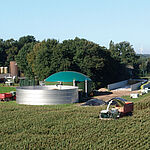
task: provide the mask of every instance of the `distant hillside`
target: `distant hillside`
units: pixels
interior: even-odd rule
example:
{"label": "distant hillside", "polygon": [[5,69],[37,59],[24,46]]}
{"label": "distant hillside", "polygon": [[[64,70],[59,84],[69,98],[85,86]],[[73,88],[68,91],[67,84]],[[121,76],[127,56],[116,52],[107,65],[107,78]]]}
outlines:
{"label": "distant hillside", "polygon": [[141,57],[150,58],[150,54],[136,54]]}

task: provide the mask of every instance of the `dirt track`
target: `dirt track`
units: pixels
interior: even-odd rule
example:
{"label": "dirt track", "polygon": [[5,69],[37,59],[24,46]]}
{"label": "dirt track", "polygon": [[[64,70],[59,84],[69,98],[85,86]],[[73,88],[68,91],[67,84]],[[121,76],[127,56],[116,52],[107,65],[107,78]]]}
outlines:
{"label": "dirt track", "polygon": [[99,92],[98,96],[95,96],[95,98],[101,99],[106,101],[114,97],[128,96],[132,93],[140,93],[139,89],[138,91],[129,91],[129,89],[121,90],[111,90],[110,93],[107,89],[103,88],[99,90]]}

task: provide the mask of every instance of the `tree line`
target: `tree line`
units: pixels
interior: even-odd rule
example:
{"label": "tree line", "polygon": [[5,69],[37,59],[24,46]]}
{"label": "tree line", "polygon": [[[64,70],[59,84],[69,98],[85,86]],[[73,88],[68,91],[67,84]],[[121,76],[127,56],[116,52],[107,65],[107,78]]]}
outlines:
{"label": "tree line", "polygon": [[93,80],[94,86],[96,88],[100,87],[105,86],[109,83],[113,83],[114,82],[119,81],[130,78],[134,78],[143,75],[143,70],[145,67],[148,74],[150,71],[150,60],[148,57],[145,64],[142,58],[141,62],[141,57],[136,54],[132,46],[129,42],[124,41],[116,44],[111,40],[108,49],[105,47],[85,39],[81,39],[77,37],[74,39],[64,40],[62,43],[55,39],[49,39],[41,41],[37,41],[34,36],[27,35],[29,36],[20,37],[18,41],[13,39],[6,40],[0,39],[0,66],[9,66],[9,61],[16,61],[18,65],[21,74],[27,77],[31,78],[35,78],[39,80],[43,80],[52,74],[61,71],[75,71],[80,72],[88,76]]}

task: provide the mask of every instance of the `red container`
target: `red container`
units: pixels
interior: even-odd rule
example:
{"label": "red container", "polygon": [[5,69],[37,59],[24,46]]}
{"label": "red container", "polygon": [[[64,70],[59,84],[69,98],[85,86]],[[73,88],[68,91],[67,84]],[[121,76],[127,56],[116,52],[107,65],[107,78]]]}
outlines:
{"label": "red container", "polygon": [[10,100],[12,97],[12,93],[0,93],[0,100],[4,101],[5,100]]}
{"label": "red container", "polygon": [[0,93],[0,99],[5,99],[6,97],[5,98],[5,93]]}
{"label": "red container", "polygon": [[12,97],[12,93],[5,93],[5,97],[7,98],[11,98]]}

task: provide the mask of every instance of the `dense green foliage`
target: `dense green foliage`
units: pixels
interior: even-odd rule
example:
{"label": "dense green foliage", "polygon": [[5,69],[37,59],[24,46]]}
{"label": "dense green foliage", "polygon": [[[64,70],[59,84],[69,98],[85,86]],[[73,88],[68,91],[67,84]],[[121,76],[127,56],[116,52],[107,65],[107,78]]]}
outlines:
{"label": "dense green foliage", "polygon": [[150,74],[150,57],[145,57],[141,56],[139,60],[139,61],[140,75],[144,77],[145,76],[147,76],[147,74]]}
{"label": "dense green foliage", "polygon": [[121,62],[128,65],[132,65],[136,63],[137,63],[137,61],[139,57],[140,56],[137,56],[132,46],[131,44],[130,46],[130,43],[125,41],[123,42],[119,42],[121,43],[113,44],[115,43],[111,41],[110,44],[109,50],[111,51],[112,57],[116,58],[117,59]]}
{"label": "dense green foliage", "polygon": [[7,59],[7,55],[5,49],[5,44],[3,43],[5,43],[1,38],[0,41],[0,66],[4,66],[6,59]]}
{"label": "dense green foliage", "polygon": [[[53,40],[48,39],[47,41],[43,41],[34,45],[33,50],[28,53],[27,59],[28,63],[31,67],[32,69],[32,73],[33,71],[36,76],[37,76],[39,80],[43,80],[50,75],[55,72],[55,68],[53,68],[53,65],[52,60],[55,56],[54,54],[53,56],[54,48],[57,46],[58,42],[59,41]],[[61,63],[60,61],[59,63]]]}
{"label": "dense green foliage", "polygon": [[139,63],[138,65],[139,56],[137,55],[136,54],[132,46],[129,42],[126,42],[126,41],[114,44],[114,42],[110,41],[109,47],[110,53],[111,51],[111,56],[117,60],[122,64],[126,65],[127,68],[130,73],[130,78],[134,78],[138,76],[139,74]]}
{"label": "dense green foliage", "polygon": [[114,44],[111,40],[109,49],[92,42],[85,39],[76,38],[72,40],[65,40],[61,43],[54,39],[49,39],[42,41],[38,41],[32,36],[24,36],[18,40],[10,39],[5,41],[1,39],[0,42],[0,66],[9,66],[9,61],[16,60],[19,67],[20,73],[27,77],[31,78],[35,78],[39,80],[43,80],[52,74],[61,71],[77,71],[82,73],[90,77],[94,82],[95,87],[100,87],[105,86],[109,83],[111,83],[134,77],[136,77],[146,71],[149,72],[149,62],[148,58],[145,64],[145,60],[142,60],[142,62],[136,54],[132,46],[129,42],[122,42]]}
{"label": "dense green foliage", "polygon": [[100,110],[105,109],[102,107],[83,107],[70,104],[65,105],[47,106],[33,106],[19,105],[14,102],[1,102],[0,105],[0,149],[5,149],[9,150],[16,149],[75,149],[73,150],[80,149],[129,149],[150,149],[150,128],[149,124],[150,120],[149,116],[150,112],[150,94],[142,100],[135,103],[135,108],[133,116],[124,117],[117,120],[100,120],[98,117]]}
{"label": "dense green foliage", "polygon": [[34,42],[36,41],[34,37],[32,36],[23,36],[25,37],[21,37],[18,41],[13,39],[10,39],[5,41],[1,39],[0,40],[0,66],[8,66],[10,61],[14,61],[16,56],[17,56],[19,51],[25,44],[29,43]]}
{"label": "dense green foliage", "polygon": [[18,62],[18,66],[21,72],[22,72],[26,75],[24,76],[30,77],[34,77],[34,73],[33,73],[31,65],[28,63],[27,58],[27,54],[32,51],[34,45],[33,41],[32,43],[28,43],[23,46],[16,57],[16,61]]}

